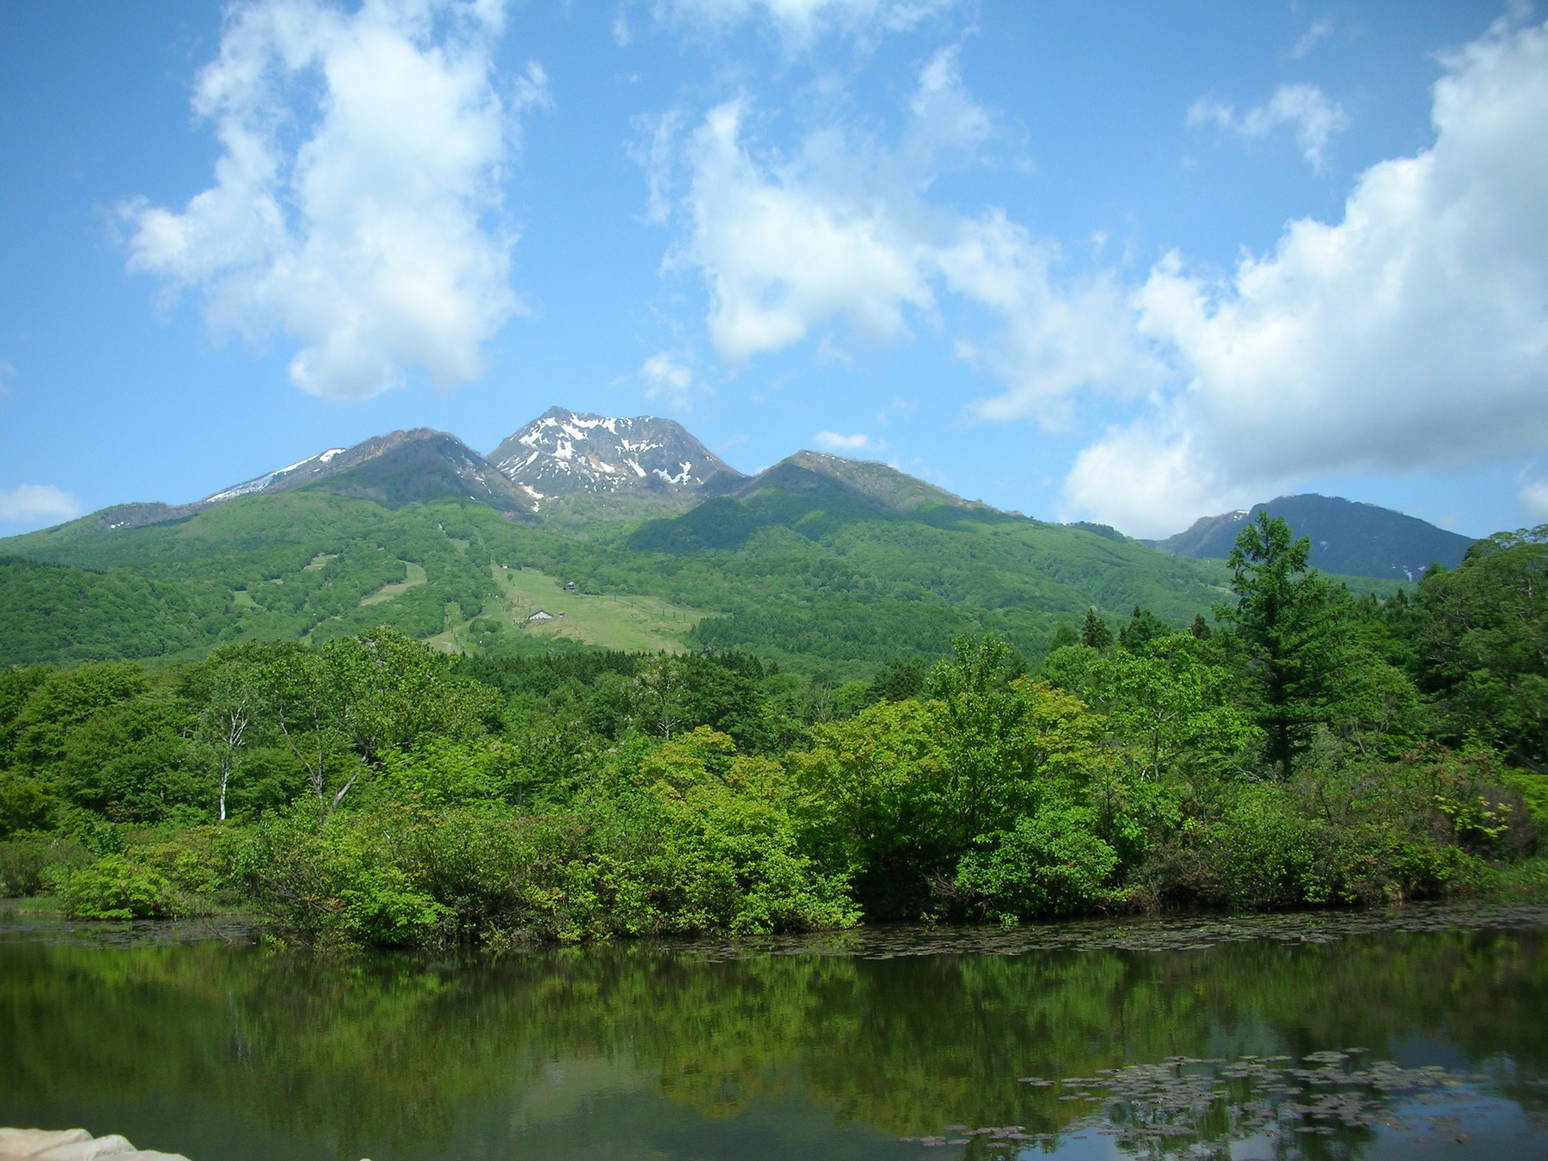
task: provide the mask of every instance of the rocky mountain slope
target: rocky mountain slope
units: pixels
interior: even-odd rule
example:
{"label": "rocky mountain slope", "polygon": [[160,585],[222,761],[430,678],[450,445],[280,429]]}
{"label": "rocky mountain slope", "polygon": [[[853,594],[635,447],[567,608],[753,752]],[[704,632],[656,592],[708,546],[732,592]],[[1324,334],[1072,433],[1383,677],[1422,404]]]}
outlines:
{"label": "rocky mountain slope", "polygon": [[666,500],[702,498],[723,491],[744,479],[675,421],[653,417],[608,417],[553,407],[505,439],[487,458],[540,509],[545,501],[578,493],[641,494]]}

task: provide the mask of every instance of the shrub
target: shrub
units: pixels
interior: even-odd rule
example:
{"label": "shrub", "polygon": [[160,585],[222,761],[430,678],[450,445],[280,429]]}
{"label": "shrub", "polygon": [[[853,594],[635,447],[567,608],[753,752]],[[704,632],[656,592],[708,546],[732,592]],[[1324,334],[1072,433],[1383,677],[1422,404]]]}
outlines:
{"label": "shrub", "polygon": [[76,918],[113,919],[166,918],[174,912],[172,885],[162,874],[120,855],[105,855],[97,861],[70,874],[61,887],[60,897],[68,914]]}
{"label": "shrub", "polygon": [[53,834],[41,835],[30,834],[17,836],[0,842],[0,897],[31,896],[48,889],[53,879],[66,877],[73,870],[90,862],[92,856],[82,847],[68,838]]}
{"label": "shrub", "polygon": [[289,936],[303,943],[339,942],[384,947],[404,946],[420,941],[449,911],[414,882],[402,864],[402,820],[389,812],[340,813],[326,824],[318,824],[313,808],[303,805],[286,814],[268,816],[248,833],[233,858],[233,876],[245,889],[247,896]]}
{"label": "shrub", "polygon": [[953,884],[980,914],[1003,920],[1063,916],[1093,910],[1113,900],[1109,885],[1120,859],[1115,849],[1095,832],[1096,820],[1091,809],[1075,805],[1047,804],[1035,815],[1023,817],[989,849],[970,852],[960,861]]}

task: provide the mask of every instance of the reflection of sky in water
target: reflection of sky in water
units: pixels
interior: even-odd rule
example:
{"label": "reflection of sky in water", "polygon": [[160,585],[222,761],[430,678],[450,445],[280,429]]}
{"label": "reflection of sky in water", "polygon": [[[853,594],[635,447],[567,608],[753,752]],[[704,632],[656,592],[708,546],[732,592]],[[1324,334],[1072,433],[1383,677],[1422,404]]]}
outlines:
{"label": "reflection of sky in water", "polygon": [[[1356,1144],[1347,1155],[1335,1144],[1331,1155],[1359,1157],[1362,1161],[1428,1161],[1432,1158],[1453,1161],[1505,1161],[1543,1154],[1544,1132],[1533,1125],[1515,1103],[1475,1092],[1464,1102],[1400,1100],[1385,1105],[1369,1138]],[[1219,1152],[1191,1153],[1192,1144],[1184,1140],[1168,1153],[1125,1146],[1106,1130],[1090,1128],[1062,1135],[1052,1150],[1035,1145],[1000,1155],[1018,1161],[1135,1161],[1140,1158],[1188,1158],[1198,1156],[1220,1157]],[[1293,1124],[1285,1124],[1278,1133],[1262,1132],[1226,1143],[1230,1161],[1298,1161],[1309,1156]],[[961,1148],[931,1150],[938,1157],[961,1157]],[[1318,1151],[1309,1155],[1322,1158],[1330,1153]]]}

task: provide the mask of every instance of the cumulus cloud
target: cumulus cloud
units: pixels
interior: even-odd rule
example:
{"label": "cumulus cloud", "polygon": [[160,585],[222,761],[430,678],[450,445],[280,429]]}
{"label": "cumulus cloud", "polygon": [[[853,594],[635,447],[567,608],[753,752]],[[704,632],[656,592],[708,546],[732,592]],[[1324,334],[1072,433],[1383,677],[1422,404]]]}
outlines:
{"label": "cumulus cloud", "polygon": [[689,196],[694,233],[687,257],[702,268],[711,293],[710,333],[718,352],[732,361],[789,346],[819,326],[841,319],[867,340],[893,339],[906,332],[905,307],[928,308],[932,298],[921,263],[923,246],[899,205],[852,188],[841,141],[824,134],[809,140],[803,155],[779,167],[758,164],[741,142],[746,105],[736,100],[714,109],[692,137],[690,164],[693,174]]}
{"label": "cumulus cloud", "polygon": [[1414,156],[1380,162],[1361,175],[1336,225],[1301,219],[1288,225],[1272,255],[1243,257],[1229,281],[1211,282],[1173,255],[1157,265],[1134,297],[1144,333],[1173,353],[1182,384],[1130,426],[1112,431],[1080,455],[1065,485],[1070,504],[1139,535],[1174,531],[1202,511],[1221,510],[1221,498],[1317,473],[1471,468],[1548,446],[1548,149],[1548,24],[1525,28],[1501,21],[1479,40],[1441,58],[1445,71],[1433,90],[1433,146]]}
{"label": "cumulus cloud", "polygon": [[35,523],[45,522],[54,523],[72,519],[80,515],[81,505],[74,496],[54,486],[25,484],[9,490],[0,489],[0,521]]}
{"label": "cumulus cloud", "polygon": [[1347,128],[1349,121],[1342,108],[1312,84],[1291,84],[1278,87],[1267,103],[1239,112],[1235,107],[1212,96],[1196,99],[1187,111],[1186,124],[1190,128],[1206,125],[1214,125],[1247,138],[1260,139],[1283,127],[1290,128],[1305,160],[1319,173],[1324,168],[1327,147],[1333,135]]}
{"label": "cumulus cloud", "polygon": [[288,370],[294,385],[319,396],[361,399],[401,384],[409,367],[422,368],[439,387],[474,378],[483,372],[482,346],[520,306],[508,285],[514,233],[501,224],[500,176],[513,151],[513,115],[552,104],[542,67],[531,63],[503,99],[492,76],[490,49],[504,22],[501,0],[374,0],[349,13],[316,0],[258,0],[231,11],[217,57],[198,75],[193,104],[198,117],[211,125],[222,146],[212,185],[178,210],[133,201],[121,207],[130,228],[130,266],[202,292],[212,328],[257,338],[277,332],[299,345]]}
{"label": "cumulus cloud", "polygon": [[[969,216],[931,203],[930,184],[941,171],[974,162],[995,133],[993,114],[975,102],[960,84],[954,51],[938,53],[921,69],[910,105],[908,127],[893,147],[835,126],[812,132],[790,156],[756,153],[754,115],[745,99],[719,105],[687,138],[683,151],[688,187],[679,207],[688,231],[668,265],[698,268],[710,293],[709,334],[718,354],[734,363],[816,337],[824,351],[833,351],[836,332],[870,344],[908,339],[919,325],[936,327],[944,305],[965,306],[988,324],[986,336],[960,340],[957,356],[1001,378],[1007,393],[974,407],[981,418],[1053,417],[1059,409],[1051,401],[1083,386],[1131,392],[1151,383],[1158,369],[1135,333],[1133,311],[1113,279],[1066,277],[1062,252],[993,208]],[[661,208],[660,156],[655,167],[647,165],[653,206]]]}

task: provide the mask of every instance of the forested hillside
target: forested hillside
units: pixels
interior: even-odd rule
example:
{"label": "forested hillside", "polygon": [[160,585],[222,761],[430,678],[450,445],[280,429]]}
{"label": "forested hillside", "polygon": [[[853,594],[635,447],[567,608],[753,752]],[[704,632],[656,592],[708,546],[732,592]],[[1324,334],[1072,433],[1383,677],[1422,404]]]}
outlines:
{"label": "forested hillside", "polygon": [[[963,633],[928,661],[901,649],[859,678],[791,671],[749,653],[553,651],[454,656],[389,628],[351,629],[345,618],[325,640],[229,641],[202,658],[147,668],[128,660],[0,671],[0,895],[52,892],[69,913],[87,916],[163,915],[231,905],[259,909],[284,937],[313,944],[438,945],[697,931],[758,932],[892,918],[1013,922],[1082,913],[1187,906],[1268,908],[1357,904],[1544,883],[1538,848],[1548,802],[1548,527],[1479,542],[1459,568],[1427,575],[1413,596],[1359,597],[1306,565],[1310,544],[1265,515],[1239,534],[1216,608],[1182,623],[1140,606],[1110,620],[1089,607],[1058,625],[1047,657],[1032,662],[999,633]],[[499,564],[492,534],[471,515],[425,536],[424,557]],[[656,580],[688,590],[734,559],[676,541]],[[398,572],[339,542],[336,561],[305,560],[313,575],[348,557],[352,593]],[[745,540],[845,545],[841,519],[817,539],[765,520]],[[317,547],[302,539],[232,559],[234,583],[270,551],[288,561]],[[188,547],[149,528],[140,550],[169,570]],[[545,548],[618,563],[638,556],[559,540]],[[992,522],[966,533],[1006,554],[1021,542]],[[355,509],[330,496],[303,499],[297,516]],[[281,601],[263,615],[298,615]]]}
{"label": "forested hillside", "polygon": [[[581,538],[570,525],[515,522],[485,503],[450,497],[395,506],[337,493],[342,475],[322,486],[232,499],[181,519],[108,530],[92,518],[3,542],[10,553],[84,572],[53,571],[62,582],[43,592],[0,589],[0,664],[197,656],[220,644],[246,640],[320,640],[383,624],[458,652],[505,656],[541,649],[552,634],[601,647],[633,647],[641,633],[672,647],[748,651],[800,672],[857,677],[894,657],[936,657],[958,634],[995,632],[1034,657],[1046,651],[1059,624],[1081,617],[1089,607],[1116,618],[1139,604],[1180,625],[1222,597],[1226,575],[1222,565],[1168,557],[1115,534],[1041,523],[979,507],[932,504],[895,512],[839,486],[791,488],[771,482],[746,498],[709,500],[679,517],[596,528]],[[103,603],[93,594],[102,588],[149,593],[144,602]],[[198,610],[161,634],[170,607]],[[561,623],[528,621],[537,611],[564,615]]]}

